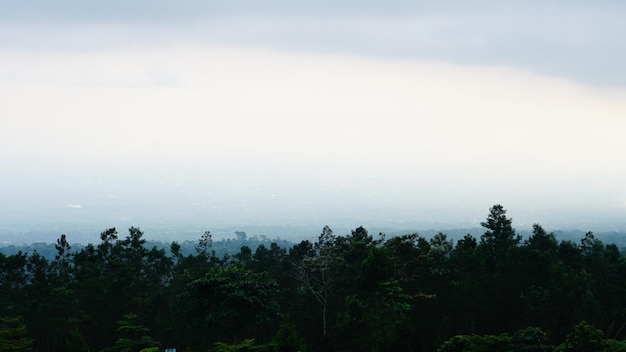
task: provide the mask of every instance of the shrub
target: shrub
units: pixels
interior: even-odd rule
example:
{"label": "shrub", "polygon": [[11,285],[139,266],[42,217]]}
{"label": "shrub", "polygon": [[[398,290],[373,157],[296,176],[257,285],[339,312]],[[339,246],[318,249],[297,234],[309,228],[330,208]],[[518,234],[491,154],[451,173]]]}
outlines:
{"label": "shrub", "polygon": [[536,327],[528,327],[518,331],[513,335],[512,342],[512,350],[515,352],[543,352],[552,351],[553,347],[547,344],[547,337],[545,333],[540,328]]}
{"label": "shrub", "polygon": [[511,351],[511,344],[512,340],[510,336],[506,334],[499,335],[487,335],[483,336],[477,335],[457,335],[445,342],[438,348],[437,352],[506,352]]}
{"label": "shrub", "polygon": [[572,331],[567,335],[565,343],[557,347],[554,351],[557,352],[604,352],[609,345],[604,338],[603,332],[584,321],[582,321],[574,327]]}

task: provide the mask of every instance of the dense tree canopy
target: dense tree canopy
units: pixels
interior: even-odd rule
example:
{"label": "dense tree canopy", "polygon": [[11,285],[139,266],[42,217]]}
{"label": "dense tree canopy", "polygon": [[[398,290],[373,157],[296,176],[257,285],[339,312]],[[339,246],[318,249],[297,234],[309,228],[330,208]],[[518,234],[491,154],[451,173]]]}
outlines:
{"label": "dense tree canopy", "polygon": [[486,231],[478,238],[468,234],[455,243],[442,232],[428,239],[416,233],[387,238],[383,233],[375,238],[362,226],[343,236],[324,226],[316,242],[306,240],[286,247],[284,243],[256,244],[243,231],[236,234],[237,251],[217,256],[210,231],[205,231],[187,253],[181,244],[173,241],[167,250],[148,245],[140,228],[131,227],[126,236],[120,236],[115,228],[102,231],[100,243],[73,248],[64,234],[55,243],[53,258],[36,252],[0,255],[0,350],[33,351],[154,351],[170,348],[185,351],[519,351],[624,351],[626,330],[626,262],[616,245],[603,243],[590,232],[578,241],[562,241],[536,223],[530,236],[522,240],[503,206],[494,204],[482,225]]}

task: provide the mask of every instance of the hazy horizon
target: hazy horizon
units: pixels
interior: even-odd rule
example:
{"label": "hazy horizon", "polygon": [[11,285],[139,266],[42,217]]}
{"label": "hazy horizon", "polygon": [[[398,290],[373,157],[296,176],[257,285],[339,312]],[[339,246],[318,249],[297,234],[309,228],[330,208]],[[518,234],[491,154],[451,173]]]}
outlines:
{"label": "hazy horizon", "polygon": [[229,3],[182,1],[175,4],[137,0],[89,4],[63,0],[52,3],[36,0],[0,6],[0,234],[20,228],[25,235],[46,226],[57,229],[94,228],[93,236],[108,227],[138,226],[144,229],[220,229],[265,227],[308,228],[317,233],[327,224],[341,234],[359,226],[377,229],[411,229],[479,227],[493,204],[503,204],[519,229],[539,223],[550,229],[575,229],[595,231],[626,231],[626,164],[621,161],[626,147],[626,45],[624,37],[626,5],[615,1],[584,2],[516,1],[505,4],[493,1],[432,3],[395,0],[384,5],[372,2],[291,2],[272,0],[262,6],[252,0]]}

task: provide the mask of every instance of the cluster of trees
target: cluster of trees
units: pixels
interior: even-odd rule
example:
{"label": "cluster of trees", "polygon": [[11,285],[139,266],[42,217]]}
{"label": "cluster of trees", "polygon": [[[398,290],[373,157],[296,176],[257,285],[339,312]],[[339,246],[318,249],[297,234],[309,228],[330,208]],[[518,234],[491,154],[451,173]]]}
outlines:
{"label": "cluster of trees", "polygon": [[73,251],[64,234],[57,240],[54,260],[35,252],[0,256],[0,351],[156,351],[171,347],[181,351],[486,351],[551,351],[555,345],[558,351],[597,350],[619,350],[626,335],[626,262],[615,244],[604,244],[589,232],[579,242],[559,241],[538,224],[525,241],[515,231],[503,207],[497,204],[490,209],[480,238],[467,235],[455,243],[442,232],[429,239],[413,234],[387,238],[381,233],[375,238],[362,226],[341,237],[325,226],[316,242],[304,241],[287,248],[274,243],[252,249],[245,245],[231,255],[215,255],[210,232],[205,232],[198,241],[194,253],[184,254],[179,243],[172,242],[168,251],[147,245],[140,229],[132,227],[122,239],[114,228],[101,233],[101,242]]}

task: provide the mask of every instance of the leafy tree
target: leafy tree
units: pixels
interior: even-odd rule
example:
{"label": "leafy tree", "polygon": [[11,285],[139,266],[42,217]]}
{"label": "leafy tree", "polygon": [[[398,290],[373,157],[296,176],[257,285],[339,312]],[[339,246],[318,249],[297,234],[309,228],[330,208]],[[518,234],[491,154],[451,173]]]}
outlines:
{"label": "leafy tree", "polygon": [[236,237],[239,242],[245,242],[247,240],[247,236],[246,232],[242,231],[235,231],[235,233]]}
{"label": "leafy tree", "polygon": [[118,326],[116,330],[119,336],[114,346],[105,349],[101,352],[130,352],[143,351],[147,349],[151,349],[158,348],[161,344],[148,335],[150,330],[146,327],[138,324],[137,320],[138,316],[134,314],[125,314],[122,320],[118,321]]}
{"label": "leafy tree", "polygon": [[98,247],[99,254],[103,258],[107,256],[111,250],[113,245],[118,239],[118,233],[115,228],[109,228],[100,234],[101,243]]}
{"label": "leafy tree", "polygon": [[449,265],[451,269],[449,286],[451,292],[439,292],[446,300],[442,302],[450,325],[450,333],[455,334],[468,334],[480,332],[484,329],[482,322],[486,308],[487,300],[485,289],[486,281],[482,263],[482,253],[478,249],[478,241],[472,236],[468,234],[457,242],[450,255]]}
{"label": "leafy tree", "polygon": [[209,257],[214,256],[215,253],[211,251],[211,248],[213,243],[212,239],[212,235],[210,231],[205,231],[202,235],[196,247],[196,250],[199,256],[206,259],[209,259]]}
{"label": "leafy tree", "polygon": [[239,262],[244,267],[248,267],[250,264],[252,260],[252,251],[250,247],[244,245],[240,248],[240,252],[234,255],[236,256],[234,256]]}
{"label": "leafy tree", "polygon": [[0,316],[16,316],[21,315],[25,312],[27,299],[26,300],[24,288],[27,286],[28,276],[26,271],[27,265],[27,255],[21,251],[16,254],[8,256],[0,254],[0,304]]}
{"label": "leafy tree", "polygon": [[402,335],[403,327],[407,324],[408,314],[411,310],[411,298],[403,292],[396,281],[377,282],[376,287],[370,287],[371,292],[359,295],[353,295],[346,297],[346,308],[341,316],[340,325],[342,331],[338,338],[341,342],[336,343],[341,346],[347,343],[358,346],[359,349],[377,351],[395,350],[401,346],[406,349],[406,337]]}
{"label": "leafy tree", "polygon": [[57,252],[55,259],[52,266],[57,278],[61,281],[64,287],[68,286],[71,279],[70,274],[71,276],[72,264],[71,247],[67,241],[65,234],[62,234],[55,245],[55,248]]}
{"label": "leafy tree", "polygon": [[411,309],[412,298],[405,293],[396,280],[392,279],[393,265],[391,259],[388,255],[386,248],[371,246],[367,257],[361,265],[361,271],[357,278],[357,291],[345,299],[345,310],[341,316],[340,325],[342,330],[338,337],[338,344],[346,343],[355,344],[364,350],[391,350],[398,347],[398,342],[402,340],[401,332],[403,327],[407,324],[408,316]]}
{"label": "leafy tree", "polygon": [[251,266],[256,272],[266,272],[271,277],[276,280],[279,280],[283,274],[283,266],[282,264],[284,259],[287,254],[285,249],[278,246],[277,242],[272,242],[268,249],[264,244],[260,244],[252,257]]}
{"label": "leafy tree", "polygon": [[175,258],[176,264],[178,264],[182,258],[181,247],[181,246],[178,242],[174,241],[173,241],[170,246],[170,252],[173,258]]}
{"label": "leafy tree", "polygon": [[275,282],[266,279],[265,275],[235,266],[228,267],[211,267],[204,277],[190,282],[184,291],[179,297],[180,304],[189,322],[186,327],[195,335],[195,345],[199,348],[209,348],[211,341],[231,341],[236,342],[248,336],[255,336],[258,331],[271,322],[278,316],[279,308],[274,298],[278,288]]}
{"label": "leafy tree", "polygon": [[609,344],[604,339],[602,331],[596,328],[584,321],[583,321],[576,325],[573,329],[567,336],[565,343],[559,346],[555,350],[555,352],[603,352]]}
{"label": "leafy tree", "polygon": [[164,288],[171,281],[172,259],[166,255],[164,250],[147,249],[143,233],[139,228],[131,227],[126,237],[120,240],[114,227],[101,233],[101,243],[97,246],[89,245],[74,255],[75,292],[79,300],[81,329],[90,349],[98,350],[114,344],[117,337],[115,331],[117,324],[126,312],[134,312],[146,321],[152,321],[160,336],[167,333],[169,312],[168,297]]}
{"label": "leafy tree", "polygon": [[521,242],[521,236],[517,235],[512,226],[512,219],[505,216],[507,212],[502,205],[497,204],[490,208],[487,220],[480,224],[488,230],[481,236],[480,243],[480,248],[488,255],[487,260],[487,269],[497,274],[506,257],[511,249],[516,247]]}
{"label": "leafy tree", "polygon": [[439,232],[429,241],[429,247],[428,256],[430,269],[434,274],[443,275],[448,273],[447,263],[451,255],[454,245],[453,241],[448,239],[446,234]]}
{"label": "leafy tree", "polygon": [[305,352],[306,348],[305,343],[298,333],[295,324],[289,320],[284,320],[281,324],[279,329],[273,339],[273,343],[277,345],[277,352],[297,352],[295,351]]}
{"label": "leafy tree", "polygon": [[[523,307],[523,317],[526,324],[541,325],[554,333],[562,330],[561,322],[559,318],[559,306],[553,303],[563,298],[562,288],[566,280],[566,270],[558,255],[558,243],[554,234],[546,231],[538,224],[533,224],[533,234],[525,242],[521,250],[521,256],[519,261],[520,269],[520,279],[523,285],[520,296]],[[558,332],[560,338],[565,338],[564,333]]]}
{"label": "leafy tree", "polygon": [[313,246],[313,251],[303,254],[307,255],[301,259],[298,263],[294,263],[293,277],[301,283],[304,289],[310,292],[315,298],[322,308],[322,322],[323,336],[327,335],[327,309],[329,302],[330,293],[336,282],[336,266],[339,259],[339,254],[336,245],[336,238],[332,230],[327,226],[325,226],[317,241]]}
{"label": "leafy tree", "polygon": [[80,313],[79,319],[81,332],[85,338],[87,344],[91,350],[100,350],[114,343],[116,322],[121,315],[117,315],[116,307],[111,288],[113,276],[109,271],[112,245],[110,239],[117,234],[114,229],[110,229],[100,234],[103,241],[97,247],[90,244],[75,254],[73,258],[74,264],[74,275],[75,281],[74,288],[77,299],[77,309]]}
{"label": "leafy tree", "polygon": [[39,351],[83,351],[86,347],[84,339],[80,331],[79,318],[80,314],[79,305],[75,291],[74,262],[70,246],[65,235],[61,235],[54,246],[57,252],[55,258],[49,263],[42,257],[35,253],[29,257],[27,266],[30,278],[26,291],[29,295],[29,309],[24,315],[29,325],[29,329],[33,335],[33,347]]}
{"label": "leafy tree", "polygon": [[490,210],[486,221],[480,224],[488,230],[481,237],[478,248],[482,253],[485,273],[486,275],[485,290],[490,303],[485,302],[487,323],[490,331],[501,332],[516,327],[516,321],[511,319],[511,315],[517,315],[521,310],[521,305],[519,301],[519,293],[522,289],[519,277],[519,250],[518,245],[521,240],[521,236],[517,235],[512,226],[512,219],[506,217],[506,211],[502,205],[496,204]]}
{"label": "leafy tree", "polygon": [[532,235],[526,240],[522,249],[523,256],[520,264],[524,265],[524,275],[533,279],[528,284],[545,287],[554,279],[554,272],[552,271],[556,265],[559,265],[558,250],[558,243],[553,233],[548,233],[538,224],[534,224]]}
{"label": "leafy tree", "polygon": [[603,324],[607,321],[616,320],[620,320],[624,318],[624,313],[619,311],[623,304],[623,298],[626,293],[623,285],[615,285],[623,278],[626,273],[626,268],[624,258],[620,255],[619,250],[614,244],[603,245],[605,244],[595,237],[592,232],[587,232],[581,240],[580,245],[585,272],[589,274],[591,283],[589,296],[592,296],[598,303],[597,311],[601,313],[594,316],[587,315],[579,318],[598,324]]}

